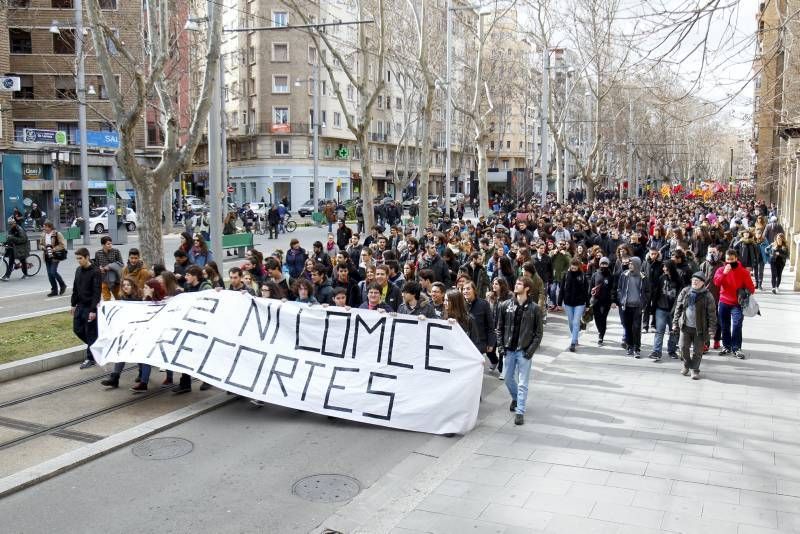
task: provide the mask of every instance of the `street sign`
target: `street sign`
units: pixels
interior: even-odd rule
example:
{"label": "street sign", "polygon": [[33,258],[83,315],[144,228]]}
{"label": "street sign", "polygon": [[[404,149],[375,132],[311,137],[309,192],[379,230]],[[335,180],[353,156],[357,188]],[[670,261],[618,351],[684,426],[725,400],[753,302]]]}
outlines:
{"label": "street sign", "polygon": [[119,134],[115,131],[90,131],[86,130],[87,145],[96,147],[117,149],[120,145]]}
{"label": "street sign", "polygon": [[23,138],[24,142],[31,143],[56,144],[63,145],[67,145],[67,134],[65,131],[47,130],[43,129],[25,128],[23,131]]}
{"label": "street sign", "polygon": [[227,192],[229,193],[233,193],[234,191],[234,187],[232,186],[228,186],[227,188]]}
{"label": "street sign", "polygon": [[0,91],[18,91],[21,89],[20,78],[15,76],[6,76],[0,78]]}

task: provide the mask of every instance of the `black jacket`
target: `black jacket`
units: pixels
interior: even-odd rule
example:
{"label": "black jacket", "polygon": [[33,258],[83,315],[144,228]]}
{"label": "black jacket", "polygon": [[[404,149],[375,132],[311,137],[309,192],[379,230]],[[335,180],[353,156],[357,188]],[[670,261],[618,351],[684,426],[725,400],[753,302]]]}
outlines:
{"label": "black jacket", "polygon": [[544,256],[536,256],[533,258],[533,262],[538,274],[545,284],[549,284],[553,279],[553,271],[552,260],[549,255],[545,254]]}
{"label": "black jacket", "polygon": [[73,290],[71,298],[71,307],[77,306],[95,313],[101,298],[101,283],[102,277],[98,268],[93,264],[86,268],[77,267],[73,285]]}
{"label": "black jacket", "polygon": [[333,288],[344,288],[346,291],[346,301],[347,305],[356,308],[360,306],[361,302],[361,295],[358,283],[359,282],[351,278],[350,278],[346,284],[338,280],[333,281]]}
{"label": "black jacket", "polygon": [[572,306],[579,306],[588,304],[589,286],[589,279],[587,274],[580,271],[574,271],[568,270],[565,274],[564,278],[563,295],[563,301],[565,305]]}
{"label": "black jacket", "polygon": [[591,296],[591,303],[603,304],[609,306],[613,300],[613,281],[610,269],[606,272],[603,272],[602,269],[599,269],[592,274],[590,282],[590,292],[596,288],[595,294]]}
{"label": "black jacket", "polygon": [[676,282],[671,280],[667,275],[662,273],[661,278],[651,287],[653,288],[651,301],[655,307],[659,309],[672,311],[679,293],[681,289]]}
{"label": "black jacket", "polygon": [[424,260],[426,267],[432,270],[437,281],[442,282],[447,287],[451,286],[450,271],[447,265],[438,253],[433,259],[428,259]]}
{"label": "black jacket", "polygon": [[496,335],[494,322],[491,307],[487,301],[481,298],[476,298],[470,306],[469,311],[471,317],[474,325],[474,336],[472,340],[479,352],[483,353],[486,352],[488,346],[496,347]]}
{"label": "black jacket", "polygon": [[514,316],[519,306],[515,296],[501,304],[498,310],[498,318],[496,332],[498,345],[507,350],[524,350],[526,359],[531,359],[540,344],[543,337],[543,326],[541,309],[536,303],[529,299],[524,303],[522,311],[523,315],[520,325],[520,329],[516,346],[509,346],[512,340],[514,327]]}

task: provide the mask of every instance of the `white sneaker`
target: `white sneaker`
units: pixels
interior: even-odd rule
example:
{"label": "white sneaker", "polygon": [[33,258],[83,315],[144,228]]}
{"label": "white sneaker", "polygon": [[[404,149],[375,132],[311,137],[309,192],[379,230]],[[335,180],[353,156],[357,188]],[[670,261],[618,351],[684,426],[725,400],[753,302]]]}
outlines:
{"label": "white sneaker", "polygon": [[699,380],[700,378],[700,374],[698,370],[692,370],[691,373],[691,379],[694,380]]}

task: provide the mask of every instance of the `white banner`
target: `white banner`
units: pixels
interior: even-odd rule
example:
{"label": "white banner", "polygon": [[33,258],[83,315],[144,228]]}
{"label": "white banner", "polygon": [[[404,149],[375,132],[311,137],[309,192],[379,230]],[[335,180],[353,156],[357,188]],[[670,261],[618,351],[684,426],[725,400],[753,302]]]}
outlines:
{"label": "white banner", "polygon": [[137,362],[185,373],[232,393],[279,405],[372,424],[437,434],[469,432],[476,422],[483,378],[483,358],[460,327],[441,320],[418,320],[416,316],[383,314],[374,311],[315,306],[255,298],[234,291],[207,291],[176,296],[163,303],[109,301],[100,303],[98,318],[99,337],[91,349],[100,365],[110,362]]}

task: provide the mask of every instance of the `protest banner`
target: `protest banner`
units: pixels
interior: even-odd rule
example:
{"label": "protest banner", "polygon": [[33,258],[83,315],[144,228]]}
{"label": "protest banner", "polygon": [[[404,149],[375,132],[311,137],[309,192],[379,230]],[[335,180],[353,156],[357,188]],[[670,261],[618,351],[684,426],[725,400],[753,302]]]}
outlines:
{"label": "protest banner", "polygon": [[279,405],[362,422],[402,429],[440,434],[469,432],[476,423],[483,373],[483,358],[459,326],[442,320],[421,320],[417,317],[263,299],[235,292],[212,290],[176,296],[162,303],[110,301],[100,303],[98,318],[99,337],[91,349],[100,366],[110,362],[135,362],[186,373],[217,387],[247,397]]}

